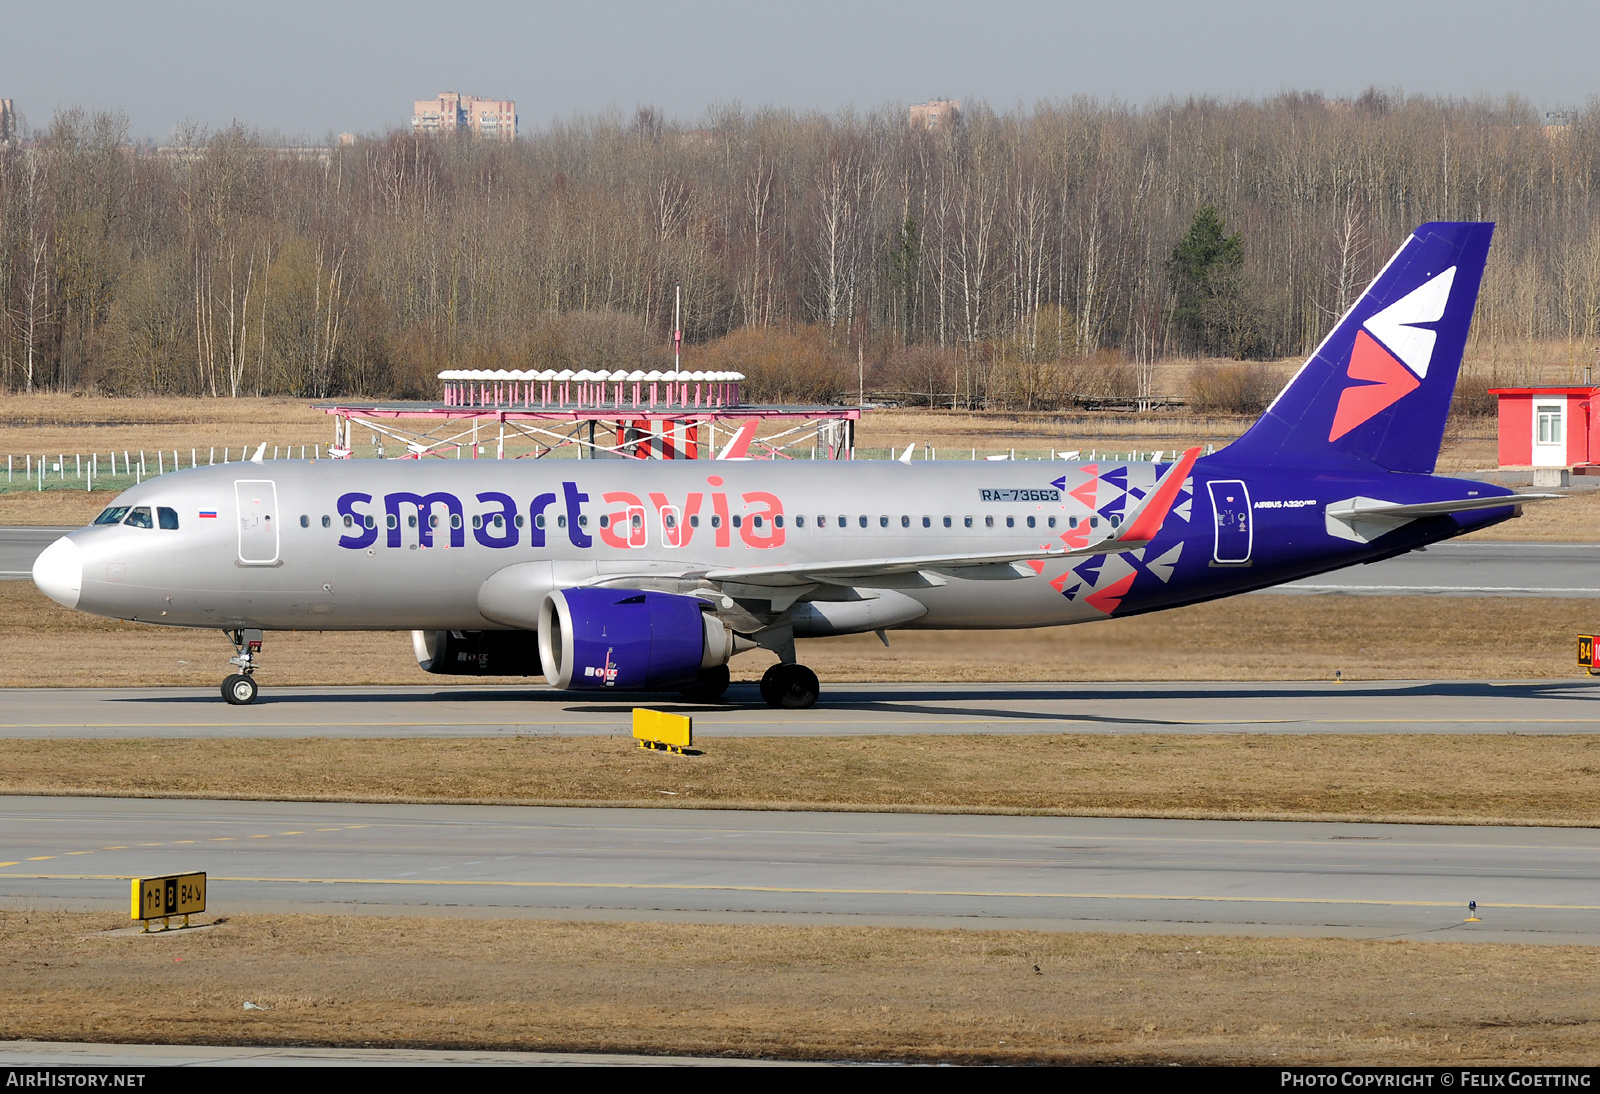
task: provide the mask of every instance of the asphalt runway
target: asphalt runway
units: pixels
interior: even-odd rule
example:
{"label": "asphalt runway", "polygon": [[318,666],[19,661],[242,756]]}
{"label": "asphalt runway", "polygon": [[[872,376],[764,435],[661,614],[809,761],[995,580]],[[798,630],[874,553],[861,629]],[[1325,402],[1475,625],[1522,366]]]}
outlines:
{"label": "asphalt runway", "polygon": [[794,712],[764,706],[753,684],[735,686],[728,705],[691,705],[671,696],[591,696],[538,687],[266,687],[252,707],[229,707],[213,688],[11,689],[0,691],[0,739],[200,737],[410,737],[530,735],[630,735],[632,708],[641,705],[693,715],[695,734],[709,739],[721,736],[826,736],[982,733],[1027,734],[1064,733],[1441,733],[1586,734],[1600,732],[1600,680],[1339,682],[1212,682],[981,684],[826,684],[815,708]]}
{"label": "asphalt runway", "polygon": [[729,1067],[858,1066],[841,1060],[824,1062],[705,1057],[470,1050],[326,1048],[306,1046],[251,1045],[231,1046],[191,1045],[132,1045],[74,1042],[0,1041],[0,1068],[55,1067],[128,1069],[207,1066],[260,1067],[443,1067],[466,1066],[571,1067],[578,1066],[673,1067],[692,1066]]}
{"label": "asphalt runway", "polygon": [[16,580],[29,578],[34,560],[54,540],[74,529],[65,528],[18,526],[0,526],[0,579]]}
{"label": "asphalt runway", "polygon": [[[209,914],[256,912],[400,914],[1182,932],[1580,943],[1600,943],[1600,830],[1583,829],[664,809],[638,810],[0,797],[0,903],[13,907],[125,910],[128,877],[206,870]],[[1477,900],[1479,922],[1468,922],[1468,900]]]}
{"label": "asphalt runway", "polygon": [[1462,597],[1495,596],[1569,598],[1600,598],[1600,544],[1494,542],[1466,539],[1436,545],[1370,565],[1358,565],[1264,591],[1271,594],[1436,595]]}
{"label": "asphalt runway", "polygon": [[[1600,544],[1518,543],[1465,540],[1438,545],[1374,564],[1354,567],[1274,588],[1268,593],[1309,594],[1492,596],[1600,598]],[[0,526],[0,580],[29,578],[34,558],[52,541],[71,529]]]}

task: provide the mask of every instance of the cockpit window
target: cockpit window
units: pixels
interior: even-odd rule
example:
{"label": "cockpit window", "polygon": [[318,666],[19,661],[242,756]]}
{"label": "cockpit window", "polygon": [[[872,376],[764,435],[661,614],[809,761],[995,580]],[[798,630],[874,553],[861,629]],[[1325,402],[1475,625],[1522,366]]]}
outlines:
{"label": "cockpit window", "polygon": [[92,523],[96,525],[112,525],[120,523],[130,508],[126,506],[113,506],[106,508]]}
{"label": "cockpit window", "polygon": [[175,509],[167,507],[158,507],[157,512],[159,527],[166,530],[177,530],[179,526],[178,514]]}
{"label": "cockpit window", "polygon": [[141,506],[132,509],[124,522],[126,526],[138,528],[149,529],[154,527],[150,507]]}

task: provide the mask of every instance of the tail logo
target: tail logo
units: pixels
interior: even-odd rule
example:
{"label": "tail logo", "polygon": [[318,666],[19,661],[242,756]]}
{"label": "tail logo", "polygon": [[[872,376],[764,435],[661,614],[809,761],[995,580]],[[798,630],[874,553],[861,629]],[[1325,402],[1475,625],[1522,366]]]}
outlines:
{"label": "tail logo", "polygon": [[1419,325],[1436,323],[1443,317],[1456,271],[1454,265],[1394,303],[1368,318],[1356,335],[1347,370],[1348,378],[1364,382],[1347,387],[1341,395],[1329,435],[1330,443],[1357,428],[1420,386],[1428,371],[1436,339],[1436,332]]}

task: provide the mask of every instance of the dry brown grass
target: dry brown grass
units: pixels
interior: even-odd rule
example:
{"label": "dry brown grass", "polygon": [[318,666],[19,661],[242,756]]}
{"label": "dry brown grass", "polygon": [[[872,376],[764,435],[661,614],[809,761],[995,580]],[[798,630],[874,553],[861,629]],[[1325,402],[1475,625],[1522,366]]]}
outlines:
{"label": "dry brown grass", "polygon": [[326,739],[73,739],[0,741],[0,793],[338,801],[899,810],[1253,819],[1328,819],[1396,822],[1600,825],[1600,738],[1593,736],[1441,735],[1182,735],[1153,733],[1121,736],[1095,734],[712,738],[700,756],[676,757],[639,750],[628,737]]}
{"label": "dry brown grass", "polygon": [[1589,1064],[1600,1049],[1600,988],[1594,947],[907,929],[253,915],[166,937],[103,933],[124,923],[112,913],[0,912],[0,1027],[8,1038],[186,1044],[400,1046],[913,1061],[1322,1064]]}
{"label": "dry brown grass", "polygon": [[[1592,601],[1578,600],[1333,596],[1245,596],[1149,615],[1069,627],[989,632],[896,631],[886,649],[871,635],[800,641],[800,655],[825,682],[1260,679],[1330,679],[1337,670],[1347,679],[1554,678],[1575,676],[1573,635],[1590,630],[1595,621]],[[0,687],[185,685],[210,687],[219,682],[232,649],[216,631],[166,628],[101,619],[55,605],[26,581],[0,582]],[[466,679],[425,675],[416,665],[408,632],[272,632],[266,641],[262,685],[429,684],[444,686]],[[735,680],[757,680],[774,658],[756,650],[734,659]]]}

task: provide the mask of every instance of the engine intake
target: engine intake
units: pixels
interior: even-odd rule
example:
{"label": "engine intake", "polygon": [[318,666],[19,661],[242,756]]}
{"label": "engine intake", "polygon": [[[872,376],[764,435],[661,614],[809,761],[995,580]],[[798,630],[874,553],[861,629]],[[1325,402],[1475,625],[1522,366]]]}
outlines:
{"label": "engine intake", "polygon": [[414,650],[419,666],[426,672],[445,675],[497,676],[534,676],[542,673],[537,635],[532,631],[412,631]]}
{"label": "engine intake", "polygon": [[710,611],[710,605],[698,598],[673,594],[601,588],[555,590],[547,595],[540,608],[538,634],[540,655],[548,682],[555,687],[565,689],[669,690],[693,685],[703,669],[725,664],[733,654],[755,644],[732,633]]}

